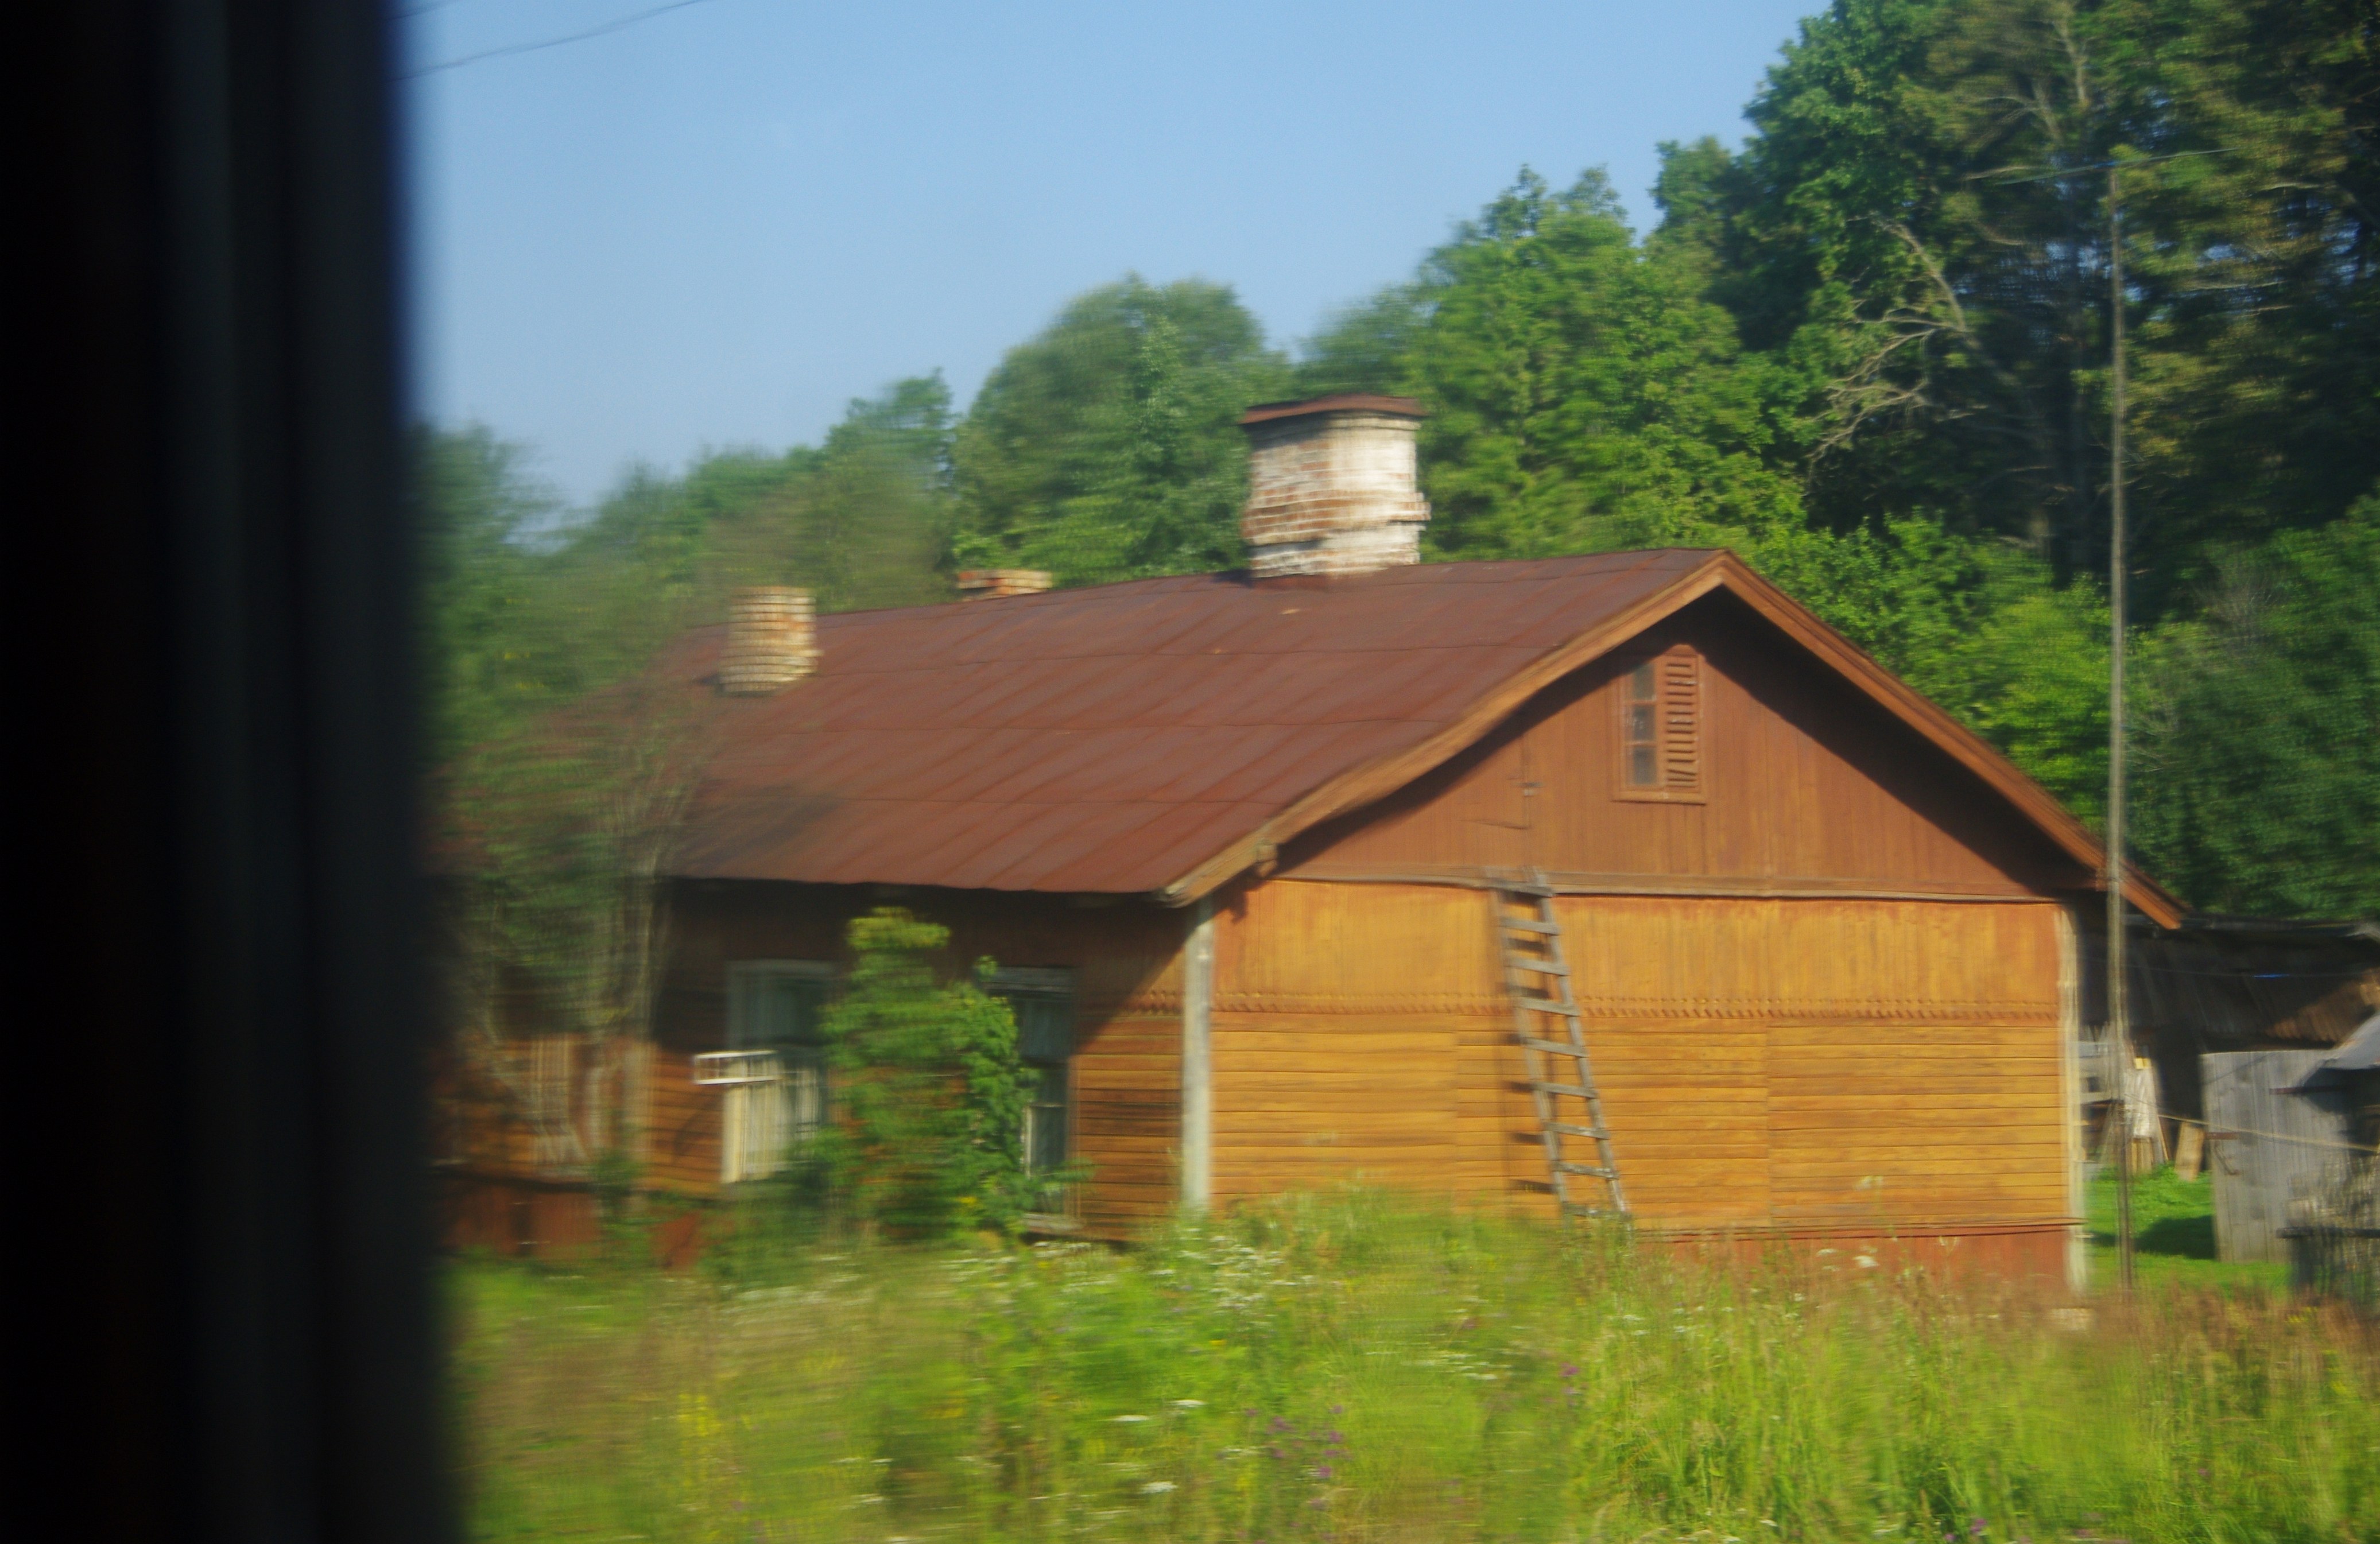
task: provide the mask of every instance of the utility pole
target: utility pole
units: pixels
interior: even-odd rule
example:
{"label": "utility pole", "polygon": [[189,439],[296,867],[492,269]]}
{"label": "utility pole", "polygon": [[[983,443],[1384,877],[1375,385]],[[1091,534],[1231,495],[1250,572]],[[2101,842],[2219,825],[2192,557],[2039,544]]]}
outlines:
{"label": "utility pole", "polygon": [[2107,1039],[2115,1069],[2114,1100],[2111,1110],[2117,1157],[2118,1242],[2120,1289],[2129,1297],[2134,1287],[2131,1083],[2133,1069],[2128,1022],[2124,881],[2125,809],[2127,570],[2126,559],[2124,292],[2119,166],[2108,165],[2111,353],[2111,456],[2109,592],[2111,621],[2109,772],[2107,825]]}

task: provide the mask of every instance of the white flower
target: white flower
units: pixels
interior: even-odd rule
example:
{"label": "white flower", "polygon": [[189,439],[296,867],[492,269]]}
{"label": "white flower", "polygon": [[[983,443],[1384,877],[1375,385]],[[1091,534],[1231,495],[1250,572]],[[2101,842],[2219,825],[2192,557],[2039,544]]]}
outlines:
{"label": "white flower", "polygon": [[1175,1482],[1157,1480],[1146,1483],[1140,1488],[1143,1494],[1153,1495],[1172,1492],[1176,1488]]}
{"label": "white flower", "polygon": [[1176,1399],[1172,1403],[1175,1407],[1183,1409],[1196,1409],[1204,1407],[1205,1402],[1200,1399]]}
{"label": "white flower", "polygon": [[1112,1418],[1114,1423],[1121,1424],[1142,1423],[1149,1419],[1147,1416],[1134,1414],[1117,1416]]}

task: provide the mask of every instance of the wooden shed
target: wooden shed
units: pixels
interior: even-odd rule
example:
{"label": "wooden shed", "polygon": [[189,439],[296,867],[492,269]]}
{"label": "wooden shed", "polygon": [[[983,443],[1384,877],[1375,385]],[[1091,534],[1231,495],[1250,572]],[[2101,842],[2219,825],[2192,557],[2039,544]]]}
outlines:
{"label": "wooden shed", "polygon": [[[892,900],[952,929],[952,964],[993,956],[1045,1078],[1035,1150],[1089,1166],[1050,1226],[1124,1238],[1172,1211],[1354,1181],[1497,1209],[1624,1208],[1641,1230],[1683,1239],[1791,1240],[1857,1261],[1905,1258],[2064,1276],[2078,1258],[2079,938],[2104,911],[2092,836],[2009,762],[1725,552],[1654,551],[1518,563],[1414,564],[1410,403],[1336,398],[1253,413],[1252,570],[1035,593],[817,619],[814,635],[717,628],[686,638],[658,666],[708,718],[708,772],[674,857],[669,962],[650,1044],[622,1061],[619,1122],[651,1186],[711,1197],[767,1158],[724,1140],[737,1086],[698,1083],[698,1055],[774,1055],[775,1117],[796,1130],[827,1104],[814,1034],[853,916]],[[799,657],[798,680],[748,695],[722,690],[771,647]],[[510,1159],[480,1169],[481,1187],[537,1184]],[[2168,926],[2176,905],[2143,882],[2135,902]]]}
{"label": "wooden shed", "polygon": [[[2362,920],[2321,921],[2192,915],[2170,930],[2136,918],[2128,960],[2130,1016],[2136,1050],[2156,1064],[2160,1110],[2168,1116],[2192,1121],[2206,1119],[2201,1058],[2253,1052],[2295,1052],[2339,1047],[2380,1008],[2380,924]],[[2095,990],[2102,969],[2095,936],[2086,941],[2085,981]],[[2103,1082],[2089,1061],[2085,1084]]]}

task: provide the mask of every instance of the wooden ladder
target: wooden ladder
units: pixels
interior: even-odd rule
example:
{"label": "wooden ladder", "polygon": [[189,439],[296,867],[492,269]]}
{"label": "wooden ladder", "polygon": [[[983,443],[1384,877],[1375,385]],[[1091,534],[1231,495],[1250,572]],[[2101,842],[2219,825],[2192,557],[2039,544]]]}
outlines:
{"label": "wooden ladder", "polygon": [[[1628,1209],[1585,1039],[1550,888],[1540,876],[1500,883],[1492,895],[1497,931],[1517,1038],[1524,1052],[1531,1091],[1557,1205],[1564,1215],[1597,1216],[1626,1215]],[[1599,1181],[1606,1203],[1598,1206],[1573,1194],[1573,1180]],[[1593,1140],[1597,1157],[1593,1163],[1577,1161],[1565,1139]]]}

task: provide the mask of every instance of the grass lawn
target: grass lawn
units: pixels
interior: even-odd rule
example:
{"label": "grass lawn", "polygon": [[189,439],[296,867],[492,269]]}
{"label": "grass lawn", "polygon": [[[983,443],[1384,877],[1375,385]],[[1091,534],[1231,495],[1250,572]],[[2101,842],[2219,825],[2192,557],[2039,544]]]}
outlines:
{"label": "grass lawn", "polygon": [[1869,1274],[1707,1273],[1624,1243],[1344,1198],[1310,1200],[1178,1233],[1124,1254],[1087,1246],[719,1250],[704,1272],[459,1262],[450,1274],[455,1426],[474,1538],[704,1540],[1828,1540],[1995,1544],[2090,1538],[2158,1544],[2380,1539],[2380,1355],[2353,1321],[2262,1292],[2204,1291],[2181,1276],[2076,1331],[2049,1298]]}
{"label": "grass lawn", "polygon": [[[2211,1173],[2185,1182],[2168,1165],[2135,1178],[2133,1203],[2136,1278],[2144,1288],[2175,1285],[2279,1293],[2288,1289],[2289,1272],[2286,1263],[2275,1261],[2222,1262],[2216,1258]],[[2090,1263],[2094,1286],[2104,1291],[2118,1280],[2116,1180],[2111,1171],[2095,1178],[2087,1193]]]}

